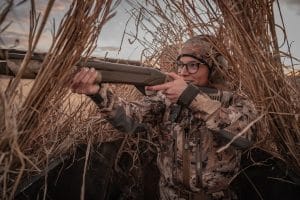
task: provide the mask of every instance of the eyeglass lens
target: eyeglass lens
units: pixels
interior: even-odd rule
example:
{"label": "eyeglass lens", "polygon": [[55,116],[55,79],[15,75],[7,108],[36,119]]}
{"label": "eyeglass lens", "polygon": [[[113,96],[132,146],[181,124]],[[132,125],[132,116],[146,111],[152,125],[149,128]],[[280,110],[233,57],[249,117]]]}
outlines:
{"label": "eyeglass lens", "polygon": [[200,62],[196,63],[195,62],[189,63],[183,63],[179,62],[175,64],[177,64],[177,70],[178,72],[182,72],[185,66],[187,68],[185,69],[189,72],[188,73],[192,74],[197,72],[199,68],[199,65],[203,63],[198,63]]}

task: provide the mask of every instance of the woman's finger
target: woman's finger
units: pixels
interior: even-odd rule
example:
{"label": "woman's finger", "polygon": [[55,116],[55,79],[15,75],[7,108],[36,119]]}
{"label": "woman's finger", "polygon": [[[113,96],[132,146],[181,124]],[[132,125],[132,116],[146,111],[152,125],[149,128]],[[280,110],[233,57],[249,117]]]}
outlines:
{"label": "woman's finger", "polygon": [[88,69],[87,74],[86,72],[84,77],[82,77],[81,83],[87,84],[93,73],[93,70],[92,69]]}
{"label": "woman's finger", "polygon": [[148,86],[147,89],[150,90],[158,91],[161,90],[166,90],[172,86],[174,84],[172,82],[168,82],[163,84],[152,86]]}
{"label": "woman's finger", "polygon": [[87,81],[88,84],[94,84],[97,77],[98,73],[93,67],[90,71],[90,76],[88,80]]}
{"label": "woman's finger", "polygon": [[83,78],[85,77],[89,70],[89,69],[85,67],[81,69],[78,76],[76,80],[77,83],[81,83]]}

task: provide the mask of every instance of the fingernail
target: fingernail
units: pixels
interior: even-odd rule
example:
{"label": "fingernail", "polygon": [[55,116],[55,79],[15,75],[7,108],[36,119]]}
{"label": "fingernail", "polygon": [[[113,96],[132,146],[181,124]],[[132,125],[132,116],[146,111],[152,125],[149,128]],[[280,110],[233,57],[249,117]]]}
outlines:
{"label": "fingernail", "polygon": [[93,68],[91,68],[90,71],[93,72],[96,70]]}

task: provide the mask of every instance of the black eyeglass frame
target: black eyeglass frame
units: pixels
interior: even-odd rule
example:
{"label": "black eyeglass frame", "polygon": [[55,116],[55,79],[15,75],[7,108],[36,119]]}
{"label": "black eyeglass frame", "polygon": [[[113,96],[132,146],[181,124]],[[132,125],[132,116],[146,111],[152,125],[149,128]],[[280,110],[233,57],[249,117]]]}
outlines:
{"label": "black eyeglass frame", "polygon": [[190,73],[188,68],[187,64],[183,64],[183,68],[185,66],[187,70],[190,74],[194,74],[198,72],[199,68],[199,64],[200,65],[202,64],[207,66],[210,72],[211,68],[210,70],[210,65],[203,59],[198,57],[191,54],[182,54],[178,56],[176,60],[176,69],[178,72],[178,66],[177,68],[178,60],[179,62],[180,58],[185,57],[191,57],[199,61],[199,63],[192,63],[194,64],[198,64],[197,68],[198,66],[198,68],[196,72],[192,73]]}
{"label": "black eyeglass frame", "polygon": [[[200,67],[200,65],[205,65],[204,63],[200,62],[183,63],[182,64],[179,60],[176,64],[176,70],[177,72],[182,71],[185,66],[186,68],[186,69],[189,74],[193,74],[197,73]],[[194,65],[192,66],[197,68],[193,69],[196,71],[192,71],[194,70],[190,68],[192,68],[191,65]]]}

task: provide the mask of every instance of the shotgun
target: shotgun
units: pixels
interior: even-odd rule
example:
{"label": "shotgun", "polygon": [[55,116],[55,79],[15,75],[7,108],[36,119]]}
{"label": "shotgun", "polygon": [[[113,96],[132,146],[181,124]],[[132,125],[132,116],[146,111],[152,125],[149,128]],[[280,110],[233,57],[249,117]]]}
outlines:
{"label": "shotgun", "polygon": [[[134,61],[130,61],[120,60],[124,63],[116,63],[99,60],[96,61],[91,59],[85,62],[79,61],[77,65],[80,69],[82,67],[95,68],[98,72],[98,76],[96,80],[99,83],[113,83],[128,84],[133,85],[141,92],[145,95],[146,94],[144,88],[146,86],[151,86],[161,84],[167,82],[171,80],[168,76],[157,69],[152,67],[142,66],[136,66],[141,63]],[[14,50],[7,50],[4,54],[2,51],[2,56],[0,55],[1,60],[0,61],[0,75],[12,76],[16,75],[18,71],[17,67],[10,67],[6,60],[3,59],[4,55],[5,55],[5,59],[18,60],[22,60],[25,56],[26,52],[22,51]],[[39,71],[39,67],[29,67],[22,76],[22,78],[27,79],[34,79]],[[203,87],[199,89],[203,92],[211,95],[218,94],[218,90],[213,88]],[[33,53],[31,60],[39,61],[42,62],[45,56],[44,54]],[[125,64],[125,62],[129,62],[131,64]]]}
{"label": "shotgun", "polygon": [[[133,85],[141,92],[145,95],[145,86],[150,86],[165,83],[171,79],[165,74],[157,69],[150,67],[141,66],[137,66],[132,64],[124,64],[100,61],[87,60],[89,61],[83,62],[79,61],[77,66],[84,67],[95,68],[98,72],[97,82],[102,83],[114,83],[129,84]],[[221,91],[217,89],[213,88],[205,87],[199,87],[200,90],[205,93],[209,96],[214,99],[220,99],[226,91]],[[12,70],[7,64],[6,60],[0,60],[0,75],[14,76],[17,72],[16,70]],[[241,149],[248,149],[252,145],[251,142],[246,139],[240,137],[235,140],[232,144],[234,146]],[[38,67],[34,68],[30,68],[23,74],[22,78],[34,79],[38,72]],[[226,141],[230,141],[234,136],[233,134],[225,130],[220,130],[216,132],[220,137]],[[7,52],[6,55],[6,59],[18,60],[22,60],[26,54],[16,53],[15,52],[11,53]],[[43,57],[42,56],[33,54],[32,60],[42,61]]]}

